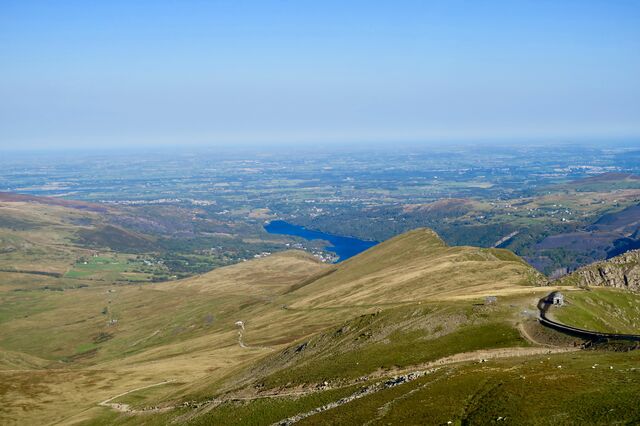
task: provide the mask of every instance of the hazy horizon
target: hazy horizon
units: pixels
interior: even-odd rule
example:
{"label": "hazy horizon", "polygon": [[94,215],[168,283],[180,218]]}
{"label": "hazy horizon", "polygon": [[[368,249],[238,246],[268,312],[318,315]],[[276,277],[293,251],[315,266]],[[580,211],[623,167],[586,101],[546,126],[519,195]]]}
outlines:
{"label": "hazy horizon", "polygon": [[47,146],[28,145],[22,146],[0,146],[0,150],[10,156],[59,154],[64,156],[103,155],[134,153],[157,153],[162,154],[181,153],[188,155],[203,153],[245,153],[249,154],[285,152],[289,154],[317,152],[355,152],[366,151],[373,152],[400,151],[451,152],[461,149],[481,149],[485,151],[508,149],[516,149],[520,147],[535,148],[572,148],[581,147],[586,149],[601,148],[616,150],[636,150],[640,145],[640,137],[631,137],[627,138],[540,138],[536,139],[526,138],[516,138],[465,140],[454,139],[443,140],[359,141],[319,141],[315,143],[297,143],[293,141],[258,141],[239,143],[214,142],[210,143],[147,143],[96,145],[85,145],[81,146],[58,144]]}
{"label": "hazy horizon", "polygon": [[640,136],[640,3],[626,1],[604,2],[594,0],[553,2],[416,2],[278,2],[112,2],[87,4],[80,2],[3,1],[0,8],[0,150],[57,149],[98,149],[169,146],[225,146],[405,143],[454,144],[463,141],[548,141],[629,140]]}

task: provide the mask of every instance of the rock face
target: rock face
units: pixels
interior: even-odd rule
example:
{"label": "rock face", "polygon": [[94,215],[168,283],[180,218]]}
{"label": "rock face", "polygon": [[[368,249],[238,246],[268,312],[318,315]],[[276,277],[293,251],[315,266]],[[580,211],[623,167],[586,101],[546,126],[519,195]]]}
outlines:
{"label": "rock face", "polygon": [[579,269],[558,281],[561,284],[584,286],[599,286],[620,288],[640,292],[640,250],[633,250],[620,255],[605,261],[598,262]]}

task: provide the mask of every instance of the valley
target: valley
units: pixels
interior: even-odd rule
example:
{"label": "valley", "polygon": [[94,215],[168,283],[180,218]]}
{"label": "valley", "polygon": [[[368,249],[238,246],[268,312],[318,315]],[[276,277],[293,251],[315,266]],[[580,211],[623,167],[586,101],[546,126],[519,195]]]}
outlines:
{"label": "valley", "polygon": [[[559,144],[551,153],[548,145],[522,147],[499,145],[484,149],[463,145],[437,148],[406,144],[391,148],[381,146],[290,149],[283,147],[266,150],[248,148],[204,149],[182,153],[168,149],[41,156],[6,155],[0,161],[0,188],[6,201],[34,202],[34,197],[46,197],[48,205],[96,213],[103,217],[91,231],[78,234],[77,239],[83,245],[134,253],[160,252],[155,261],[164,261],[167,271],[157,271],[156,279],[181,278],[262,255],[299,247],[332,261],[335,256],[322,241],[266,233],[264,225],[281,220],[309,231],[369,241],[381,241],[422,226],[434,229],[448,244],[507,248],[525,259],[542,273],[557,278],[582,266],[640,247],[636,233],[640,210],[640,160],[633,144],[600,144],[586,145]],[[3,216],[0,227],[25,226],[21,221]]]}

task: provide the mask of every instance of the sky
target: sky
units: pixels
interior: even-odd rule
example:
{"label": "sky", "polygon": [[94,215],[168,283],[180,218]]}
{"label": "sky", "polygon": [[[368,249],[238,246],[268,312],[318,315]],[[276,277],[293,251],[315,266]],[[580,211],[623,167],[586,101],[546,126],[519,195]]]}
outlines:
{"label": "sky", "polygon": [[353,143],[442,142],[454,140],[567,140],[640,137],[640,1],[606,0],[465,1],[353,0],[229,1],[159,0],[54,1],[0,0],[0,149],[43,148],[91,148],[174,145],[220,145],[280,143],[313,144],[324,142]]}

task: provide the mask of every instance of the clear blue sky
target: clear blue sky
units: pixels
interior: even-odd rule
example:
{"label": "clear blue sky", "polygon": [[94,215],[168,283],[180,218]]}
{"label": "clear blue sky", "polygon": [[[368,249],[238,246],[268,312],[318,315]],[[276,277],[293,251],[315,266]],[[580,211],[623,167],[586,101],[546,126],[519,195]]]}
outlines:
{"label": "clear blue sky", "polygon": [[597,0],[473,1],[334,1],[330,0],[252,1],[140,1],[58,1],[0,0],[0,148],[25,147],[103,147],[157,144],[207,144],[339,141],[431,141],[461,139],[611,138],[640,136],[640,1]]}

